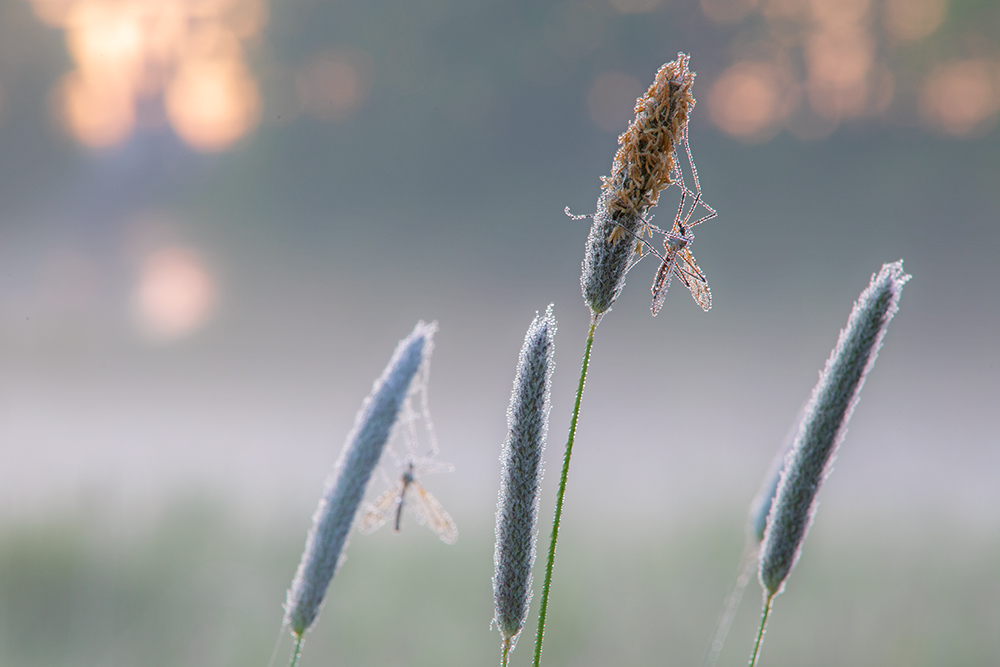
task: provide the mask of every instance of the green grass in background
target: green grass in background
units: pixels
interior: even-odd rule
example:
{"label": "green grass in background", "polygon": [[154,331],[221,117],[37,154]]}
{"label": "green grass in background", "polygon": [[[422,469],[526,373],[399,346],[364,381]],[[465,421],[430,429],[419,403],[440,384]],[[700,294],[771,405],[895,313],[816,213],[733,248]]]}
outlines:
{"label": "green grass in background", "polygon": [[[202,497],[176,503],[146,521],[112,519],[102,509],[0,525],[0,664],[22,667],[206,665],[267,665],[280,623],[285,590],[298,560],[308,516],[299,516],[263,526]],[[1000,620],[999,531],[928,520],[916,527],[840,515],[833,511],[814,527],[795,577],[775,612],[762,661],[769,666],[979,666],[1000,664]],[[742,516],[703,516],[678,526],[650,525],[646,531],[625,533],[605,518],[574,517],[565,527],[545,649],[548,663],[567,665],[695,665],[702,659],[742,548]],[[449,548],[412,521],[399,536],[387,530],[370,536],[354,535],[343,568],[333,582],[323,614],[308,638],[301,665],[460,666],[491,663],[497,656],[498,635],[491,631],[492,516],[475,525],[463,525],[459,543]],[[757,585],[753,581],[719,665],[743,665],[758,621]],[[527,664],[531,654],[522,648],[513,657],[514,665]],[[286,635],[278,662],[286,661],[291,642]]]}

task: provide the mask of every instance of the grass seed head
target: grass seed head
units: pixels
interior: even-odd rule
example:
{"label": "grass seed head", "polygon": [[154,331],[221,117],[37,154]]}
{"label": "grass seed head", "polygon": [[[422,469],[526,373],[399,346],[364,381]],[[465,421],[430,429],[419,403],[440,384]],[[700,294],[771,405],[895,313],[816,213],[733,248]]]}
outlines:
{"label": "grass seed head", "polygon": [[550,400],[556,322],[550,305],[543,316],[536,315],[527,332],[520,355],[508,413],[508,435],[503,445],[501,457],[502,469],[497,511],[494,584],[495,618],[506,648],[511,649],[526,620],[531,596],[531,570],[535,559],[537,534],[536,528]]}
{"label": "grass seed head", "polygon": [[436,325],[419,322],[411,334],[399,343],[389,363],[374,384],[372,392],[364,401],[338,460],[326,483],[308,535],[302,558],[287,596],[284,621],[296,636],[301,637],[315,620],[321,608],[330,582],[342,560],[342,552],[369,480],[395,425],[402,406],[413,386],[418,373],[427,373]]}
{"label": "grass seed head", "polygon": [[769,597],[780,593],[789,574],[800,556],[802,544],[814,517],[818,490],[829,473],[838,447],[846,434],[847,426],[867,374],[873,366],[889,324],[896,311],[903,286],[911,277],[903,272],[902,261],[884,265],[858,299],[807,405],[795,442],[789,452],[771,509],[762,545],[759,578]]}
{"label": "grass seed head", "polygon": [[691,90],[695,74],[688,69],[688,56],[680,53],[675,61],[668,62],[659,69],[652,85],[636,102],[634,119],[618,140],[620,145],[614,160],[611,176],[602,178],[603,186],[586,246],[581,283],[585,300],[595,316],[605,313],[619,295],[625,283],[625,276],[639,250],[636,241],[646,230],[646,213],[658,200],[660,192],[673,182],[677,166],[677,147],[683,140],[690,113],[695,103]]}

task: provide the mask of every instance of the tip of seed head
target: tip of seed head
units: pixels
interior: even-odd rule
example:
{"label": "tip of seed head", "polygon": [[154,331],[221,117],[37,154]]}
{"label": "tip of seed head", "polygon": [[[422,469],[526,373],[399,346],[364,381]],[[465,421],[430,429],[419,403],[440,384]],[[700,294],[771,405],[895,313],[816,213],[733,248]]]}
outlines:
{"label": "tip of seed head", "polygon": [[613,211],[630,212],[641,217],[656,203],[660,191],[672,183],[672,175],[676,166],[675,149],[682,139],[695,100],[691,91],[695,74],[688,69],[689,56],[679,52],[677,59],[660,67],[650,88],[635,103],[635,118],[619,139],[620,148],[616,154],[611,176],[603,179],[603,187],[614,194],[610,206]]}

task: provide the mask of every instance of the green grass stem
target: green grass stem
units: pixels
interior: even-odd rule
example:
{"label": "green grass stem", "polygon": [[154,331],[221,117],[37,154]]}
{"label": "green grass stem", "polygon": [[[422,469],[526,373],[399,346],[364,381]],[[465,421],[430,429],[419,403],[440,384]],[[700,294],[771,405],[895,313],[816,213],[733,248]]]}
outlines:
{"label": "green grass stem", "polygon": [[504,638],[502,642],[502,646],[501,667],[508,667],[509,656],[511,645],[511,638]]}
{"label": "green grass stem", "polygon": [[533,663],[533,667],[539,667],[540,663],[542,646],[555,553],[570,462],[582,397],[586,379],[594,336],[600,316],[595,314],[591,320],[572,417],[562,465],[551,534],[541,599]]}
{"label": "green grass stem", "polygon": [[765,601],[762,618],[753,653],[749,662],[749,667],[755,667],[759,654],[760,649],[765,631],[766,623],[773,604],[773,599],[777,593],[768,591]]}
{"label": "green grass stem", "polygon": [[289,667],[295,667],[300,656],[303,642],[304,638],[304,633],[302,634],[295,635],[296,638],[291,661]]}

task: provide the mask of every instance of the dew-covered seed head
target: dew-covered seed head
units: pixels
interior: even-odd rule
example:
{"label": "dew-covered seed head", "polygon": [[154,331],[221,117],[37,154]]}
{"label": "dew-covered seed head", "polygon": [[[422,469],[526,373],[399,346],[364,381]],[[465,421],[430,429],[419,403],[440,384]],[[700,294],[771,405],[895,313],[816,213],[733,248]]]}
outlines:
{"label": "dew-covered seed head", "polygon": [[636,116],[626,131],[619,138],[620,147],[615,157],[610,176],[603,178],[602,192],[586,244],[581,283],[584,299],[596,317],[609,309],[624,287],[625,277],[637,251],[637,240],[646,229],[645,215],[655,205],[662,190],[673,182],[676,164],[676,148],[682,142],[691,110],[695,103],[691,90],[695,74],[688,69],[688,56],[680,52],[677,58],[661,67],[648,91],[636,101]]}
{"label": "dew-covered seed head", "polygon": [[512,647],[526,620],[531,594],[531,572],[536,552],[536,527],[545,443],[550,405],[551,379],[554,367],[554,339],[557,327],[550,304],[543,316],[536,316],[528,329],[520,355],[508,413],[508,433],[501,452],[502,470],[497,512],[494,585],[495,607],[495,620],[505,643]]}
{"label": "dew-covered seed head", "polygon": [[419,322],[409,336],[400,341],[389,363],[375,383],[371,394],[364,401],[338,460],[327,480],[308,535],[303,555],[287,596],[284,621],[299,638],[312,625],[320,610],[330,582],[342,560],[342,552],[359,506],[372,473],[391,434],[405,400],[415,384],[414,380],[422,370],[424,375],[429,364],[436,324]]}
{"label": "dew-covered seed head", "polygon": [[768,520],[761,551],[759,575],[761,583],[771,596],[780,593],[789,574],[800,556],[802,544],[814,517],[818,490],[827,476],[839,445],[846,433],[847,426],[867,374],[872,368],[890,322],[897,310],[902,288],[911,277],[903,272],[902,261],[884,265],[858,299],[807,405],[795,442],[788,454]]}

